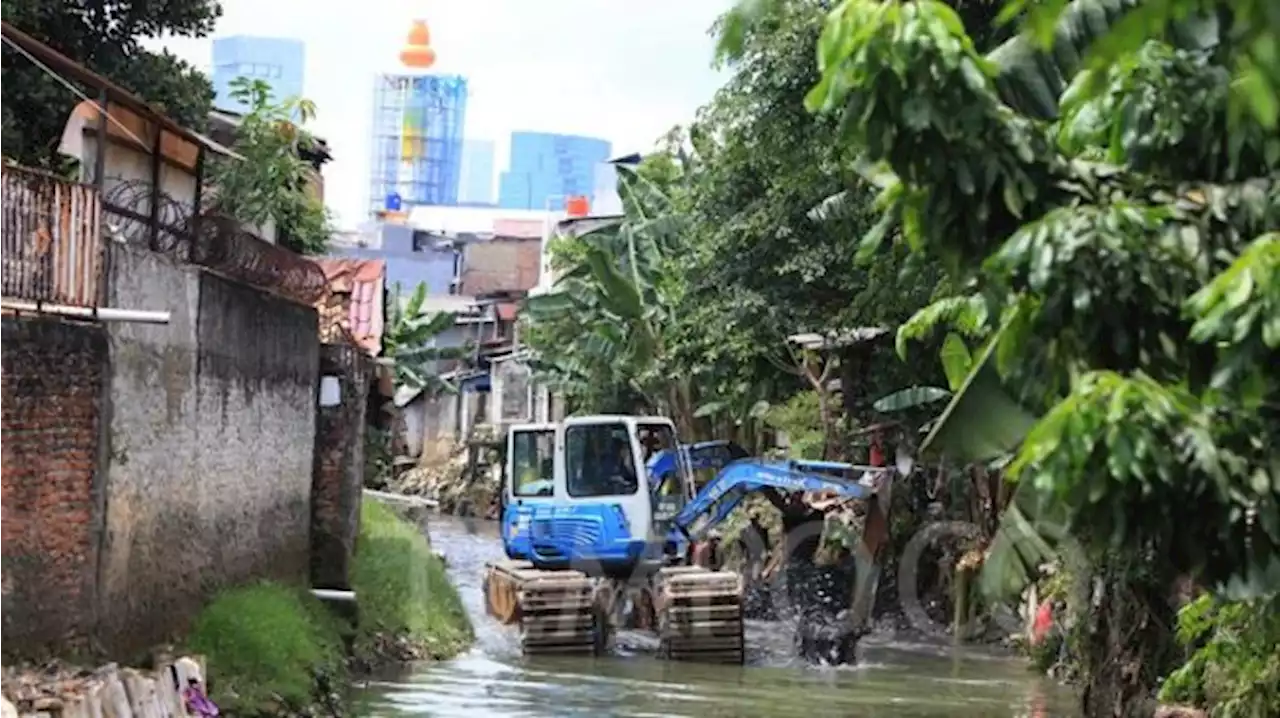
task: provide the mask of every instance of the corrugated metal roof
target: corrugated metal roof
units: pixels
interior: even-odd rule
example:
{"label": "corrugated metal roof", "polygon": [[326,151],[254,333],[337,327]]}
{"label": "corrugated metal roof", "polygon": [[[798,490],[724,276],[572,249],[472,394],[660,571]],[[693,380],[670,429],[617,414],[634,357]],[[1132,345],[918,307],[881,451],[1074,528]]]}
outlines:
{"label": "corrugated metal roof", "polygon": [[371,356],[380,355],[385,321],[383,299],[386,265],[383,259],[322,258],[314,260],[321,268],[329,282],[329,290],[317,305],[320,318],[322,341],[333,341],[344,331]]}

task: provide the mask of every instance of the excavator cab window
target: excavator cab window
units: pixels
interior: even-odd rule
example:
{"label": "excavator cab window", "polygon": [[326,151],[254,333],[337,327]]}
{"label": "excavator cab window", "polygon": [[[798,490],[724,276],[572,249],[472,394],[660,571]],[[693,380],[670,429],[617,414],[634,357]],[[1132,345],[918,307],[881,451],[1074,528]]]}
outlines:
{"label": "excavator cab window", "polygon": [[513,436],[512,477],[513,495],[519,497],[549,497],[553,495],[554,487],[554,430],[540,430],[538,431],[519,431]]}
{"label": "excavator cab window", "polygon": [[[669,425],[660,423],[638,423],[637,428],[637,438],[642,448],[644,466],[648,466],[653,457],[661,452],[668,451],[682,459],[673,429]],[[651,489],[656,497],[684,497],[688,479],[685,462],[679,459],[675,464],[676,471],[660,477],[661,483]]]}
{"label": "excavator cab window", "polygon": [[567,489],[570,496],[578,498],[635,494],[640,486],[633,454],[630,434],[625,424],[583,424],[568,427],[565,434],[565,465]]}

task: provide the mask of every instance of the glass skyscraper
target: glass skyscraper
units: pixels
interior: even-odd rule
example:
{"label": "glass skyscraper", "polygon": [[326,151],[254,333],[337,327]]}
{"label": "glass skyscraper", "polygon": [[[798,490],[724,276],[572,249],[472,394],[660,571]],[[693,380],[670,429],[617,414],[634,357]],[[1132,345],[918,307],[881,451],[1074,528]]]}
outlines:
{"label": "glass skyscraper", "polygon": [[248,107],[230,97],[230,83],[238,77],[263,80],[271,86],[276,101],[303,94],[304,84],[305,46],[302,41],[291,39],[238,35],[214,39],[213,44],[213,84],[215,92],[215,108],[240,113],[246,112]]}
{"label": "glass skyscraper", "polygon": [[597,185],[596,175],[598,167],[610,158],[611,142],[598,138],[530,132],[513,132],[511,138],[509,169],[500,176],[498,205],[503,208],[542,210],[563,208],[566,196],[594,196]]}
{"label": "glass skyscraper", "polygon": [[488,140],[464,139],[461,160],[461,173],[458,196],[458,205],[490,205],[494,203],[494,175],[495,142]]}

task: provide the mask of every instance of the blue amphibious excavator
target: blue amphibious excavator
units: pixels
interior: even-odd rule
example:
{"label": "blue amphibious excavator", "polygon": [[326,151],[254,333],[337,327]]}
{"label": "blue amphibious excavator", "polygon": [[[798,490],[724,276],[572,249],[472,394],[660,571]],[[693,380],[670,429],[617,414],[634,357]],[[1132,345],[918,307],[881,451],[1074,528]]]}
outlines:
{"label": "blue amphibious excavator", "polygon": [[[656,631],[662,658],[733,663],[743,663],[742,577],[732,571],[718,571],[692,564],[692,551],[748,494],[814,492],[845,499],[868,499],[887,488],[891,469],[824,462],[774,461],[748,457],[740,447],[724,441],[679,445],[673,422],[664,418],[640,416],[590,416],[569,418],[560,423],[517,425],[509,428],[505,478],[501,498],[501,532],[507,559],[487,565],[483,584],[488,613],[504,624],[519,624],[522,649],[526,654],[606,652],[617,628],[626,627]],[[694,470],[717,469],[715,477],[695,492]]]}

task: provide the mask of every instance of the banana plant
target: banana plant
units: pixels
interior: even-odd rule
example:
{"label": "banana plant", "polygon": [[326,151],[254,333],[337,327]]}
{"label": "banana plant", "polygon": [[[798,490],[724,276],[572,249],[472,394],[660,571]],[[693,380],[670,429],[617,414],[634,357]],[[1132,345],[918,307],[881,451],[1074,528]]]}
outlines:
{"label": "banana plant", "polygon": [[454,386],[441,378],[438,371],[439,362],[466,358],[470,350],[468,346],[450,347],[434,347],[434,338],[455,325],[456,314],[441,312],[433,313],[423,310],[427,289],[425,283],[420,283],[405,301],[401,301],[401,285],[397,282],[393,287],[386,330],[384,334],[384,356],[394,360],[397,390],[406,389],[434,394],[457,391]]}
{"label": "banana plant", "polygon": [[972,366],[972,358],[964,341],[958,334],[949,333],[944,341],[940,355],[949,388],[925,385],[917,385],[904,388],[886,395],[874,402],[873,407],[876,411],[883,413],[899,412],[918,408],[953,398],[954,393],[961,388]]}
{"label": "banana plant", "polygon": [[673,416],[682,431],[692,430],[693,400],[687,378],[671,371],[669,346],[681,289],[670,264],[680,251],[682,216],[673,210],[668,195],[631,168],[618,167],[619,189],[625,209],[624,217],[574,237],[558,237],[552,241],[553,260],[563,272],[549,293],[527,299],[525,309],[529,323],[528,343],[536,355],[535,362],[544,382],[562,388],[588,390],[591,383],[614,387],[600,398],[635,398],[643,407],[613,407],[609,410],[659,409]]}
{"label": "banana plant", "polygon": [[[1006,393],[992,364],[1003,330],[990,337],[976,359],[972,357],[959,334],[948,333],[940,355],[950,387],[912,386],[881,398],[874,406],[880,412],[910,410],[945,400],[949,401],[939,416],[926,424],[930,430],[917,452],[939,454],[962,464],[1003,465],[1010,458],[1037,419]],[[1018,595],[1038,576],[1041,566],[1057,558],[1067,535],[1065,520],[1038,505],[1031,491],[1015,488],[1013,497],[1004,508],[989,546],[979,583],[985,594],[998,598]]]}

